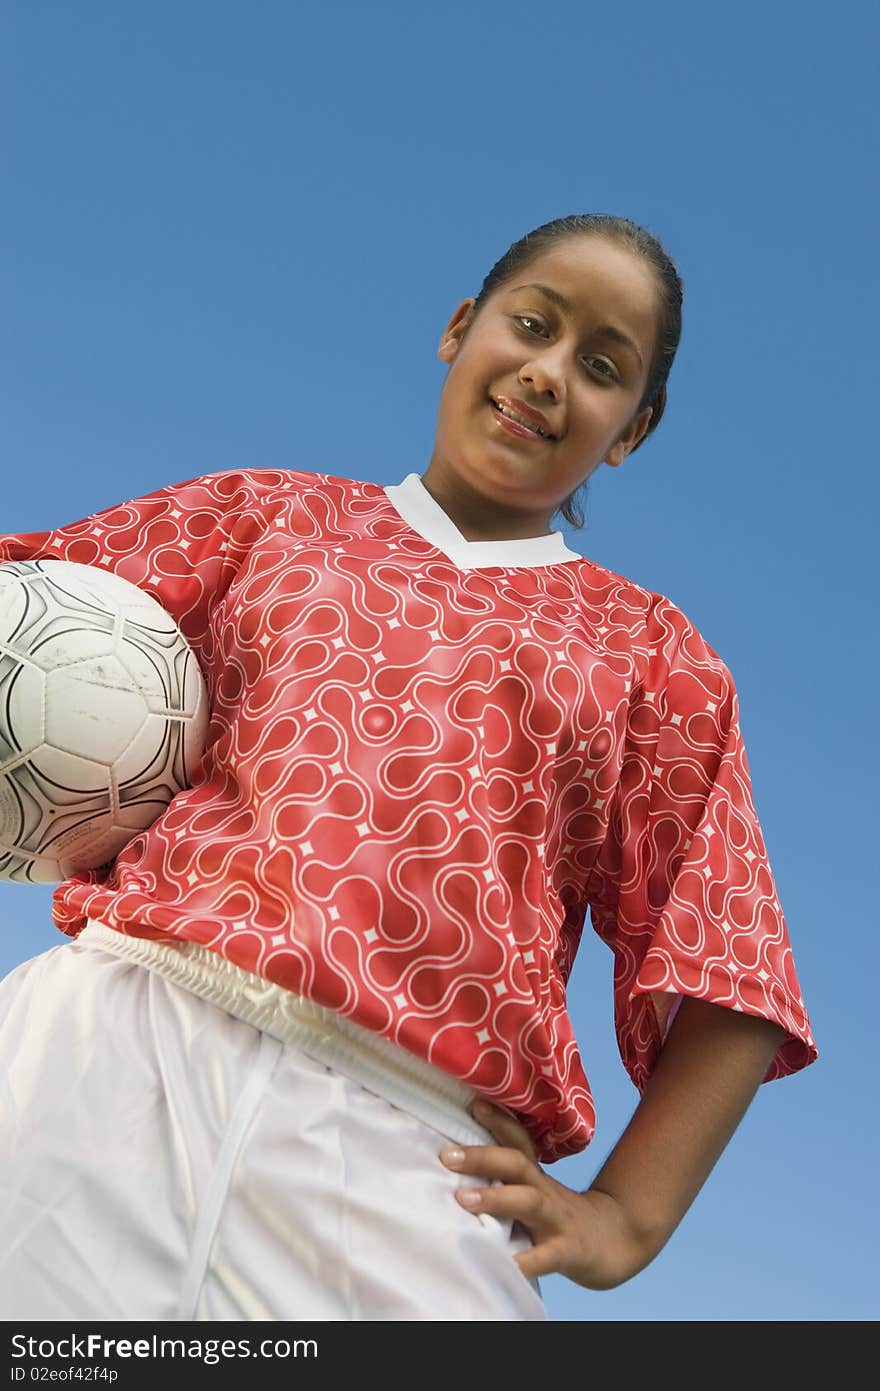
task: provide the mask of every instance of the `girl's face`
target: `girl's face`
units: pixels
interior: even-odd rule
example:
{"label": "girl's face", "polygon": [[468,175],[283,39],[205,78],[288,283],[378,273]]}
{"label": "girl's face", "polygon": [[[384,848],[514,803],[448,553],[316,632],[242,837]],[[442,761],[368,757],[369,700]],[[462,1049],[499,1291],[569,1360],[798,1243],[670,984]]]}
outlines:
{"label": "girl's face", "polygon": [[[538,256],[487,299],[476,316],[471,315],[474,297],[462,301],[443,333],[438,356],[449,365],[439,402],[434,452],[423,480],[468,539],[511,539],[548,534],[551,515],[604,461],[616,468],[645,434],[651,415],[650,407],[634,416],[647,382],[657,327],[657,292],[651,269],[635,255],[597,236],[572,237]],[[510,431],[491,402],[502,399],[522,403],[543,415],[552,438]]]}

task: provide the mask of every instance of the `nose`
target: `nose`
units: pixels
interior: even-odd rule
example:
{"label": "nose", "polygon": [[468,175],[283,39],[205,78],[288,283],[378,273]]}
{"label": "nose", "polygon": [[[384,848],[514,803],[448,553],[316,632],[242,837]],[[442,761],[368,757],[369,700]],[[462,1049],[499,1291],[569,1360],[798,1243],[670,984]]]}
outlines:
{"label": "nose", "polygon": [[565,395],[565,375],[560,355],[545,351],[536,356],[522,366],[518,375],[520,382],[530,382],[537,395],[548,392],[555,403],[562,403]]}

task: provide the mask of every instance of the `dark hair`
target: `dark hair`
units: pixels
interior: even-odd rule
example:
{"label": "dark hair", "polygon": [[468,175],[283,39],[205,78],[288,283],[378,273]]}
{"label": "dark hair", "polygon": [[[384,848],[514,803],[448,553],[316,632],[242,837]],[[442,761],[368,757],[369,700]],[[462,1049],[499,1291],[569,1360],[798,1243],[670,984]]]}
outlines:
{"label": "dark hair", "polygon": [[[652,413],[646,433],[631,452],[635,451],[656,428],[665,410],[668,378],[680,340],[683,284],[676,266],[658,240],[645,228],[627,219],[609,214],[576,214],[555,219],[526,234],[511,246],[496,263],[485,278],[471,311],[471,321],[491,294],[525,268],[540,254],[563,239],[579,235],[600,236],[638,255],[653,268],[658,291],[659,319],[655,350],[649,368],[645,390],[634,415],[651,405]],[[584,518],[575,501],[579,488],[557,508],[571,526],[580,529],[584,524]]]}

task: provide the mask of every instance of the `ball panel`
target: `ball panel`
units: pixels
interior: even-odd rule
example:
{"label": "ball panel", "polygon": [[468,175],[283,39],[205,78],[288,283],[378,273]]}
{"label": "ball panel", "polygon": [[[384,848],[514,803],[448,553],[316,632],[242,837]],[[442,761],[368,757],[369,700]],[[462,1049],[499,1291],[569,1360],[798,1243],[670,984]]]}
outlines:
{"label": "ball panel", "polygon": [[147,626],[154,622],[161,631],[176,631],[174,620],[153,597],[114,572],[95,566],[66,561],[43,560],[17,563],[30,568],[23,575],[26,584],[38,590],[51,592],[53,605],[61,612],[93,610],[97,616],[140,615]]}
{"label": "ball panel", "polygon": [[125,668],[134,687],[139,690],[148,710],[162,713],[180,709],[179,686],[174,667],[174,660],[179,650],[179,638],[175,635],[150,634],[139,625],[125,624],[116,651],[116,658]]}
{"label": "ball panel", "polygon": [[83,663],[110,659],[114,651],[112,624],[104,631],[83,627],[81,614],[78,618],[66,617],[62,620],[50,617],[38,628],[34,627],[20,638],[17,645],[19,657],[44,673],[55,672]]}
{"label": "ball panel", "polygon": [[45,802],[31,791],[24,782],[8,777],[0,776],[0,842],[9,847],[24,845],[37,831],[45,814]]}
{"label": "ball panel", "polygon": [[130,841],[137,832],[144,829],[164,810],[165,804],[157,802],[143,804],[143,818],[138,825],[128,826],[108,822],[106,816],[98,815],[90,819],[80,833],[66,836],[45,847],[42,853],[47,859],[50,853],[62,867],[66,867],[65,876],[79,870],[96,868],[113,860]]}
{"label": "ball panel", "polygon": [[125,751],[124,759],[117,760],[114,771],[121,798],[123,789],[149,783],[155,781],[161,783],[165,780],[167,770],[173,766],[176,747],[180,738],[180,727],[162,715],[146,713],[141,729],[133,734]]}
{"label": "ball panel", "polygon": [[4,641],[14,642],[16,636],[27,612],[28,602],[26,589],[17,577],[2,573],[6,566],[0,566],[0,650]]}
{"label": "ball panel", "polygon": [[45,678],[46,702],[44,743],[107,767],[118,761],[138,735],[149,717],[144,697],[134,684],[130,675],[113,653],[48,673]]}
{"label": "ball panel", "polygon": [[[115,621],[114,613],[88,592],[69,592],[69,587],[57,585],[45,571],[50,562],[34,562],[34,572],[21,578],[27,606],[15,637],[15,645],[18,651],[28,650],[32,658],[43,644],[57,642],[63,647],[69,633],[96,634],[112,634]],[[45,659],[50,665],[57,659],[52,655]]]}
{"label": "ball panel", "polygon": [[128,839],[135,832],[143,830],[155,822],[167,808],[171,800],[181,790],[170,779],[164,784],[152,783],[148,789],[134,786],[119,789],[119,806],[115,819],[119,827],[126,828]]}
{"label": "ball panel", "polygon": [[207,688],[200,668],[193,652],[189,649],[179,649],[174,653],[173,664],[178,693],[177,698],[178,708],[182,714],[186,715],[189,723],[188,739],[197,738],[203,747],[210,719],[210,713]]}
{"label": "ball panel", "polygon": [[0,846],[0,880],[22,884],[53,884],[69,876],[62,872],[57,861],[51,858],[47,859],[39,856],[29,856],[21,852],[9,851],[4,846]]}
{"label": "ball panel", "polygon": [[[26,730],[16,726],[11,719],[12,689],[22,670],[20,663],[10,655],[3,653],[0,657],[0,776],[8,764],[19,760],[28,749],[38,746],[42,739],[42,720],[33,721],[30,735]],[[42,709],[41,699],[38,703],[38,712]],[[19,740],[26,740],[24,749]]]}
{"label": "ball panel", "polygon": [[109,808],[110,767],[43,742],[26,760],[14,766],[7,774],[7,781],[13,784],[20,793],[25,792],[44,807],[46,816],[51,819],[59,808],[88,806],[92,797],[100,795],[107,797]]}
{"label": "ball panel", "polygon": [[12,751],[12,757],[16,759],[40,746],[45,736],[44,702],[44,675],[40,669],[25,662],[21,662],[9,672],[9,680],[3,682],[3,711],[0,719],[4,733],[4,742]]}

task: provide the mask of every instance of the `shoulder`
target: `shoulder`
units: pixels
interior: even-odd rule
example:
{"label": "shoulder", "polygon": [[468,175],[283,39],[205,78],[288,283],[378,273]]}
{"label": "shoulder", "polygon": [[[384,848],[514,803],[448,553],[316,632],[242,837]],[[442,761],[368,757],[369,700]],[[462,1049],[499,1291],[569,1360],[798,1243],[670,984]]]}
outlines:
{"label": "shoulder", "polygon": [[613,631],[626,636],[634,660],[636,685],[664,686],[675,671],[704,672],[715,686],[732,684],[732,674],[723,659],[688,612],[667,594],[652,590],[621,574],[584,558],[577,568],[585,606],[595,604]]}
{"label": "shoulder", "polygon": [[336,493],[359,489],[367,486],[354,480],[316,471],[258,467],[206,472],[161,487],[152,495],[175,501],[186,507],[216,507],[224,511],[236,511],[304,497],[311,493]]}
{"label": "shoulder", "polygon": [[271,493],[298,492],[318,483],[327,476],[304,471],[274,468],[244,468],[204,472],[165,486],[162,491],[203,490],[219,497],[230,496],[244,492],[260,495]]}

